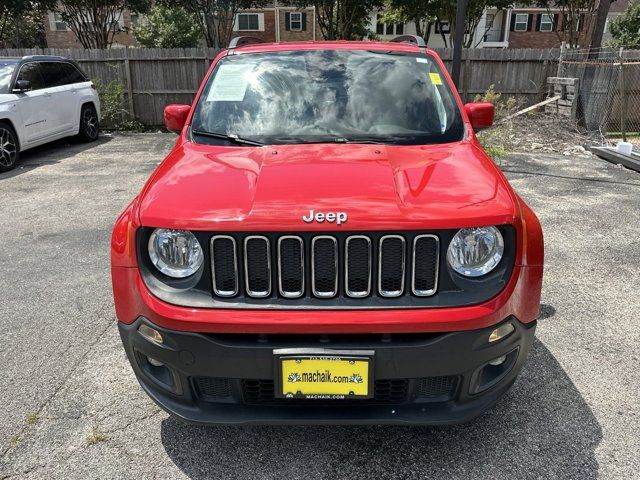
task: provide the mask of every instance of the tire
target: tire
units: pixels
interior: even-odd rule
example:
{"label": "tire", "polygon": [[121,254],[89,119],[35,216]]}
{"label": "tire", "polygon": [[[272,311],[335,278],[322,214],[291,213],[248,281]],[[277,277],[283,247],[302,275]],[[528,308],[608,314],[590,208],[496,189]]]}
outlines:
{"label": "tire", "polygon": [[98,137],[99,129],[99,122],[97,113],[95,107],[91,104],[86,104],[82,106],[80,114],[80,123],[78,136],[82,141],[89,142],[95,141]]}
{"label": "tire", "polygon": [[15,166],[19,158],[19,145],[16,133],[8,123],[0,121],[0,172],[6,172],[12,170]]}

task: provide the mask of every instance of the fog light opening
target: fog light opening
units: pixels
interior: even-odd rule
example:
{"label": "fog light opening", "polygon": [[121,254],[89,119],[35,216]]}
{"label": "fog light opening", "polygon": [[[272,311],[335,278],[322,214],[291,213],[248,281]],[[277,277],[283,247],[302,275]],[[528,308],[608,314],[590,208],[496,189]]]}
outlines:
{"label": "fog light opening", "polygon": [[506,360],[506,355],[504,355],[502,356],[497,358],[489,362],[489,365],[494,366],[498,366],[503,364]]}
{"label": "fog light opening", "polygon": [[512,323],[507,323],[500,326],[491,332],[488,339],[489,343],[493,343],[503,339],[512,333],[515,329]]}
{"label": "fog light opening", "polygon": [[151,357],[147,356],[147,360],[149,364],[155,367],[160,367],[164,366],[164,364],[158,360],[155,359]]}
{"label": "fog light opening", "polygon": [[159,344],[163,344],[163,338],[159,331],[147,325],[143,324],[138,328],[138,331],[144,338],[153,343]]}

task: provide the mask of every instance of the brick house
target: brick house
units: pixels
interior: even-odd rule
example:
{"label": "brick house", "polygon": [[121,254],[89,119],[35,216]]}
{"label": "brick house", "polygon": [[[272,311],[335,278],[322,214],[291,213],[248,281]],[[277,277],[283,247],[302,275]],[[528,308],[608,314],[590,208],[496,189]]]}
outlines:
{"label": "brick house", "polygon": [[[46,42],[49,48],[82,48],[81,44],[72,31],[62,19],[61,15],[57,13],[49,12],[44,19],[44,26]],[[132,33],[133,29],[141,20],[142,16],[125,10],[119,21],[120,32],[115,34],[113,48],[122,47],[135,46],[136,42]]]}
{"label": "brick house", "polygon": [[[243,10],[236,14],[233,30],[233,36],[245,35],[259,37],[269,42],[314,40],[321,37],[314,8],[298,9],[294,7],[283,7],[274,2],[264,8]],[[46,42],[49,48],[83,48],[80,43],[58,13],[49,12],[44,21]],[[113,48],[136,46],[136,41],[133,35],[133,30],[137,24],[143,21],[145,16],[125,11],[119,21],[120,31],[115,35]]]}
{"label": "brick house", "polygon": [[321,37],[314,8],[298,9],[294,7],[282,7],[275,2],[264,8],[240,11],[236,16],[233,29],[235,35],[246,35],[261,38],[267,42],[316,40]]}
{"label": "brick house", "polygon": [[[520,7],[516,6],[511,11],[508,41],[509,48],[550,48],[559,47],[568,37],[568,30],[571,25],[569,17],[557,11],[538,8]],[[577,30],[580,45],[584,45],[588,36],[586,14],[581,14],[575,26]],[[592,25],[592,21],[587,23]]]}

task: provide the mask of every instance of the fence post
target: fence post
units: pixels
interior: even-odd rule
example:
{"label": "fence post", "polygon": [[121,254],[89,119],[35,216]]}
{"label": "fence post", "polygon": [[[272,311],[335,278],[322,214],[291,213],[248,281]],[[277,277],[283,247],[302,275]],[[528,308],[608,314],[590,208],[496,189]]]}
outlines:
{"label": "fence post", "polygon": [[625,91],[624,68],[624,61],[623,56],[624,50],[621,46],[619,51],[620,63],[619,85],[620,95],[620,110],[621,120],[620,124],[622,140],[626,142],[626,106]]}
{"label": "fence post", "polygon": [[466,56],[465,58],[464,69],[462,94],[464,102],[468,102],[471,101],[469,95],[471,75],[471,69],[470,48],[462,51]]}
{"label": "fence post", "polygon": [[557,77],[563,77],[564,75],[564,67],[563,63],[564,55],[566,47],[566,43],[562,40],[560,48],[560,53],[558,61],[558,64]]}
{"label": "fence post", "polygon": [[128,48],[125,47],[124,49],[125,59],[124,57],[125,69],[125,75],[127,86],[127,92],[129,112],[131,118],[135,118],[134,104],[133,97],[132,79],[130,66],[130,62],[128,54]]}

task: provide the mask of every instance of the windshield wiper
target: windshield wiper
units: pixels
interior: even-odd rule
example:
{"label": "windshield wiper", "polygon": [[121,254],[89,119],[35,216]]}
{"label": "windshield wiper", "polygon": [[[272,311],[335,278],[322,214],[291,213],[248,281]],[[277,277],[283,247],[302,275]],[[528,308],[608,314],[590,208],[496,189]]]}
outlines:
{"label": "windshield wiper", "polygon": [[211,132],[191,129],[192,134],[198,135],[225,140],[238,144],[257,146],[262,146],[265,144],[258,141],[242,138],[235,134],[227,134],[215,132]]}

